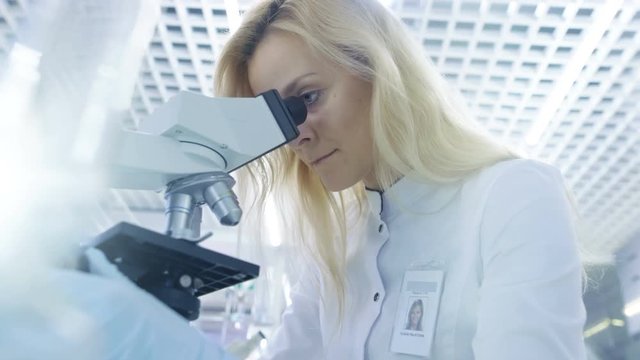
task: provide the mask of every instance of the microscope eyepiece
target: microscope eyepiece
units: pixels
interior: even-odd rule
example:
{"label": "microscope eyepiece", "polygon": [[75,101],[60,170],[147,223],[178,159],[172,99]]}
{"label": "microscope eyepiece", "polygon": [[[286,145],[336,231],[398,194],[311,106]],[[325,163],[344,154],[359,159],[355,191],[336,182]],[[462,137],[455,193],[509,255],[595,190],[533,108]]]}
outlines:
{"label": "microscope eyepiece", "polygon": [[307,109],[303,99],[300,97],[291,96],[283,100],[293,119],[296,125],[297,126],[301,125],[306,119],[307,113]]}
{"label": "microscope eyepiece", "polygon": [[295,139],[299,136],[299,132],[297,128],[299,126],[306,120],[307,114],[306,104],[302,98],[293,96],[285,99],[281,98],[277,90],[273,89],[257,95],[262,97],[267,104],[274,118],[278,124],[285,138],[285,143],[289,142]]}

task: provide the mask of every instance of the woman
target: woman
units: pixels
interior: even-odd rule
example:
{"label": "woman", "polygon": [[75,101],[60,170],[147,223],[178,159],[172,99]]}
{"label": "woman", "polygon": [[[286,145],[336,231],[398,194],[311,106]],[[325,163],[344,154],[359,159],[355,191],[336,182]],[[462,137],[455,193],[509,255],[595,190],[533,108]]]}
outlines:
{"label": "woman", "polygon": [[[579,359],[584,357],[582,330],[585,314],[581,298],[581,268],[568,204],[559,171],[549,166],[521,158],[475,129],[459,101],[446,89],[444,82],[397,20],[375,0],[264,0],[244,16],[244,21],[219,56],[215,79],[217,96],[251,96],[276,88],[283,97],[301,96],[307,104],[308,116],[296,140],[247,167],[245,183],[259,190],[257,209],[261,208],[267,193],[272,193],[291,238],[307,264],[276,334],[269,340],[269,359],[385,359],[406,358],[407,354],[438,359]],[[395,338],[405,319],[398,309],[411,294],[436,298],[422,342],[408,346]]]}
{"label": "woman", "polygon": [[422,299],[418,299],[413,302],[407,315],[407,319],[406,323],[405,330],[422,331],[423,304]]}

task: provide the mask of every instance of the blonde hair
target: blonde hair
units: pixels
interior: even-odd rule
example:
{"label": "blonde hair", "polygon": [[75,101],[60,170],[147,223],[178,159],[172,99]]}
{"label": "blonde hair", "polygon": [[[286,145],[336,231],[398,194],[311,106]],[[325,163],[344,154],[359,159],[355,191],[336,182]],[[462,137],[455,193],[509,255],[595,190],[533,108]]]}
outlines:
{"label": "blonde hair", "polygon": [[[248,82],[248,64],[258,44],[268,31],[277,30],[297,35],[317,54],[372,83],[371,118],[375,173],[382,190],[388,188],[400,174],[419,180],[427,180],[444,183],[459,180],[478,170],[502,160],[518,157],[507,148],[497,143],[483,133],[464,111],[464,103],[449,90],[441,76],[405,30],[401,22],[375,0],[267,0],[261,2],[245,15],[241,26],[226,44],[218,59],[215,77],[215,92],[217,96],[254,96]],[[326,287],[321,297],[336,296],[339,301],[338,323],[343,313],[346,282],[345,270],[347,261],[345,198],[356,198],[361,206],[366,196],[362,182],[335,194],[324,187],[318,176],[287,147],[282,147],[244,168],[239,176],[240,185],[258,189],[251,207],[262,211],[267,194],[273,194],[279,210],[291,209],[299,220],[289,224],[287,229],[304,254],[315,261]],[[282,213],[283,220],[292,214]]]}

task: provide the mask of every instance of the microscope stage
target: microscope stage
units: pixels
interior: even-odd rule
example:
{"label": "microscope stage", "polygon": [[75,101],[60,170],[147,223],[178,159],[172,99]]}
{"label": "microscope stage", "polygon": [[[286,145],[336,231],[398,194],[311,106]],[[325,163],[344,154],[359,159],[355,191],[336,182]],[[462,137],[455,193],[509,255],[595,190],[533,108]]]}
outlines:
{"label": "microscope stage", "polygon": [[195,243],[180,239],[176,239],[138,226],[123,222],[100,234],[96,239],[95,247],[104,252],[108,259],[118,267],[120,271],[142,288],[151,281],[174,281],[178,283],[170,285],[177,287],[184,286],[180,284],[180,280],[192,282],[196,286],[185,286],[193,289],[193,295],[197,297],[255,278],[259,275],[259,266],[201,247]]}

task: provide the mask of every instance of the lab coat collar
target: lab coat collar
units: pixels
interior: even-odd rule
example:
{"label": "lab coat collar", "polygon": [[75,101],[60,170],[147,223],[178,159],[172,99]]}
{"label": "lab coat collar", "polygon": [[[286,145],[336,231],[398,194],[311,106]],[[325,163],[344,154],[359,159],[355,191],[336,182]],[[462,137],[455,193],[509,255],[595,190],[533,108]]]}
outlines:
{"label": "lab coat collar", "polygon": [[367,188],[366,190],[370,211],[385,220],[390,220],[402,212],[416,210],[430,212],[438,211],[444,207],[457,194],[461,187],[461,182],[447,183],[438,183],[426,180],[418,181],[405,176],[384,191],[375,190]]}

